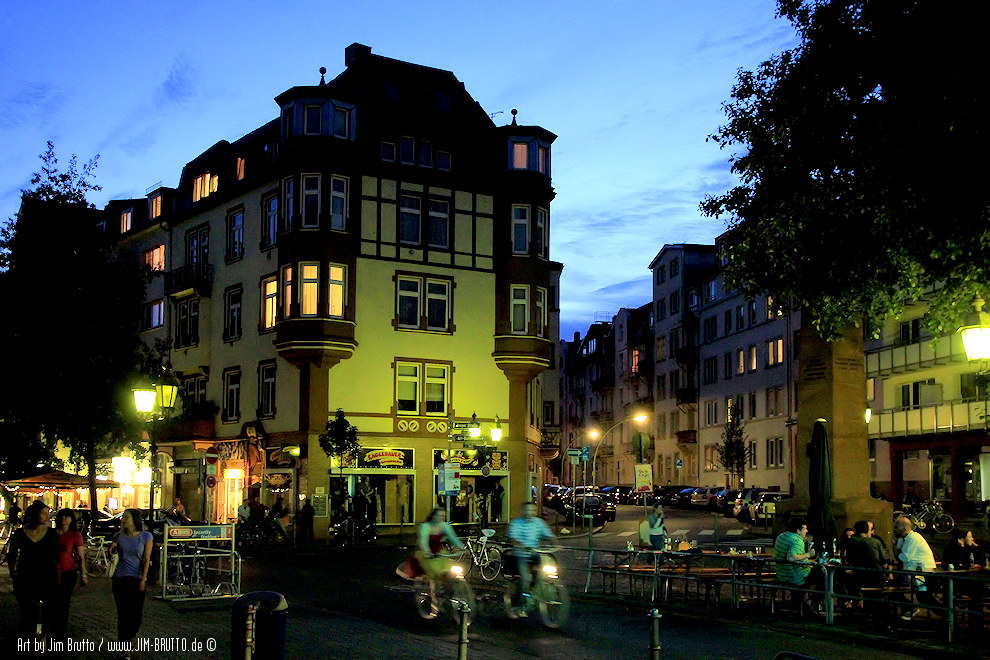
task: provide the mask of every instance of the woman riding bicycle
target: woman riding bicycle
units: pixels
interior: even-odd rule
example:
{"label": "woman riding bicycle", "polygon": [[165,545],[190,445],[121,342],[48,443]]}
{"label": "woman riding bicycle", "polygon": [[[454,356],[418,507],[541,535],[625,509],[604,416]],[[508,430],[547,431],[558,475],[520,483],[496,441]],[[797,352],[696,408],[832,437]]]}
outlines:
{"label": "woman riding bicycle", "polygon": [[464,546],[446,519],[445,511],[441,508],[434,508],[425,522],[420,524],[418,532],[418,546],[415,556],[423,572],[432,580],[443,577],[449,572],[451,565],[450,559],[441,555],[444,540],[458,549],[463,550]]}

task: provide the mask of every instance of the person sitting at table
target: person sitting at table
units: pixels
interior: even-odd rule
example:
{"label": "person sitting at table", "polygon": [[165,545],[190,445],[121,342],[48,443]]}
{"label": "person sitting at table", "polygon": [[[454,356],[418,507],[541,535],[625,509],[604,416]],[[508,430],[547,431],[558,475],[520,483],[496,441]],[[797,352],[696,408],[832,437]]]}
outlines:
{"label": "person sitting at table", "polygon": [[882,545],[878,539],[870,535],[869,522],[864,520],[856,522],[854,526],[854,535],[846,541],[845,563],[852,568],[871,569],[870,571],[851,571],[850,583],[856,587],[884,587],[887,575],[883,572],[887,567],[887,561],[886,554]]}
{"label": "person sitting at table", "polygon": [[[929,573],[934,572],[936,565],[932,551],[927,541],[922,535],[913,530],[913,525],[909,517],[903,516],[894,521],[894,534],[896,538],[894,552],[904,571],[916,571],[920,573]],[[917,575],[912,578],[914,591],[917,596],[918,602],[932,608],[942,606],[922,575]],[[921,609],[917,609],[912,612],[906,612],[900,617],[906,621],[921,613]],[[939,611],[930,609],[934,615],[940,616]]]}
{"label": "person sitting at table", "polygon": [[[824,584],[824,572],[812,562],[815,554],[812,547],[806,548],[806,538],[808,534],[807,522],[804,518],[796,517],[788,520],[787,529],[776,538],[774,544],[774,559],[778,581],[783,583],[820,592]],[[821,592],[813,595],[812,611],[816,614],[821,602]]]}
{"label": "person sitting at table", "polygon": [[942,557],[942,569],[947,570],[954,570],[950,566],[957,570],[968,570],[972,568],[981,568],[984,563],[984,554],[973,538],[972,532],[956,527],[951,531],[951,540],[946,547]]}

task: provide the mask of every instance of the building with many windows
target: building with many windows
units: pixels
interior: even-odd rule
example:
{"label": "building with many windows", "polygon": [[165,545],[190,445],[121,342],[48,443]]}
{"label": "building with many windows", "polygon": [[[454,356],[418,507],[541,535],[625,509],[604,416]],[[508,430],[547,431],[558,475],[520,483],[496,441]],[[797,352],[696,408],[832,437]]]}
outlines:
{"label": "building with many windows", "polygon": [[[304,494],[315,504],[317,533],[347,494],[369,505],[379,525],[400,524],[424,518],[437,505],[437,467],[450,460],[461,464],[461,494],[451,503],[455,522],[504,516],[541,479],[544,429],[553,428],[557,397],[535,379],[555,362],[560,265],[550,260],[551,147],[556,136],[539,126],[496,125],[450,72],[373,55],[370,48],[354,43],[345,50],[346,70],[329,82],[293,87],[275,97],[278,117],[236,141],[222,140],[185,165],[177,187],[150,189],[146,199],[113,201],[106,207],[106,231],[120,233],[120,247],[134,252],[155,275],[148,290],[146,340],[171,340],[170,367],[182,385],[184,415],[161,446],[166,497],[181,496],[195,517],[230,521],[246,496],[268,503],[281,494],[292,509]],[[340,408],[358,430],[361,452],[343,465],[331,463],[316,439]],[[482,438],[448,443],[451,421],[481,421]],[[221,453],[214,488],[206,487],[202,456],[208,446]],[[504,512],[491,512],[488,494],[501,481]],[[503,430],[502,440],[488,440],[496,424]]]}

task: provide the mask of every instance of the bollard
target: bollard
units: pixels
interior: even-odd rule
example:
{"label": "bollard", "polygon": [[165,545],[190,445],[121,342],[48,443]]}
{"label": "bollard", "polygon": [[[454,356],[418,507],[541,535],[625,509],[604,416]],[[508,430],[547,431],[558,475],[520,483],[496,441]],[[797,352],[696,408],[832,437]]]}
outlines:
{"label": "bollard", "polygon": [[655,608],[650,611],[649,616],[652,622],[651,635],[651,640],[649,650],[649,656],[650,660],[659,660],[661,653],[660,639],[659,622],[662,617],[658,610]]}
{"label": "bollard", "polygon": [[460,619],[460,627],[458,641],[458,660],[467,660],[468,656],[468,646],[469,642],[468,635],[469,619],[468,614],[472,611],[466,601],[459,604],[459,610],[461,614]]}
{"label": "bollard", "polygon": [[255,616],[256,606],[252,604],[247,606],[245,630],[245,660],[251,660],[252,654],[254,650],[254,636]]}

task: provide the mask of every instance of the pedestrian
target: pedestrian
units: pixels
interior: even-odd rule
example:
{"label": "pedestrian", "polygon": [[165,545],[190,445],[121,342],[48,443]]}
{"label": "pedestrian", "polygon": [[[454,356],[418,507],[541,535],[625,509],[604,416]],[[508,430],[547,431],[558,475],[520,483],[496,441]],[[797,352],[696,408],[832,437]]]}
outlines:
{"label": "pedestrian", "polygon": [[54,637],[64,638],[68,637],[68,621],[71,598],[77,580],[77,576],[81,576],[81,585],[88,586],[88,577],[85,567],[85,556],[83,538],[78,529],[75,513],[72,509],[64,508],[56,514],[56,529],[58,533],[59,558],[58,560],[59,582],[52,610],[52,633]]}
{"label": "pedestrian", "polygon": [[313,527],[315,514],[315,510],[308,497],[304,499],[304,502],[300,509],[299,516],[301,543],[312,543],[314,539],[314,531]]}
{"label": "pedestrian", "polygon": [[[115,536],[110,549],[111,555],[117,551],[119,559],[116,569],[112,577],[112,590],[118,614],[118,640],[122,642],[133,642],[141,624],[153,544],[153,538],[150,532],[144,530],[141,512],[136,509],[126,509],[121,517],[121,531]],[[125,658],[131,657],[125,653]]]}
{"label": "pedestrian", "polygon": [[12,499],[10,507],[7,512],[7,516],[5,525],[4,534],[5,538],[10,538],[14,530],[21,526],[22,522],[20,516],[22,510],[17,504],[16,499]]}
{"label": "pedestrian", "polygon": [[23,525],[12,534],[7,558],[13,585],[13,589],[19,608],[20,622],[19,637],[24,638],[33,638],[40,615],[44,632],[48,632],[53,600],[59,577],[58,568],[58,534],[49,526],[50,508],[41,501],[35,501],[27,507],[24,513]]}
{"label": "pedestrian", "polygon": [[666,531],[664,523],[664,513],[662,505],[658,503],[653,506],[652,510],[648,516],[649,532],[649,539],[651,547],[655,550],[664,550],[666,538]]}
{"label": "pedestrian", "polygon": [[491,509],[490,513],[492,522],[500,522],[502,516],[504,489],[500,481],[497,481],[491,495]]}

